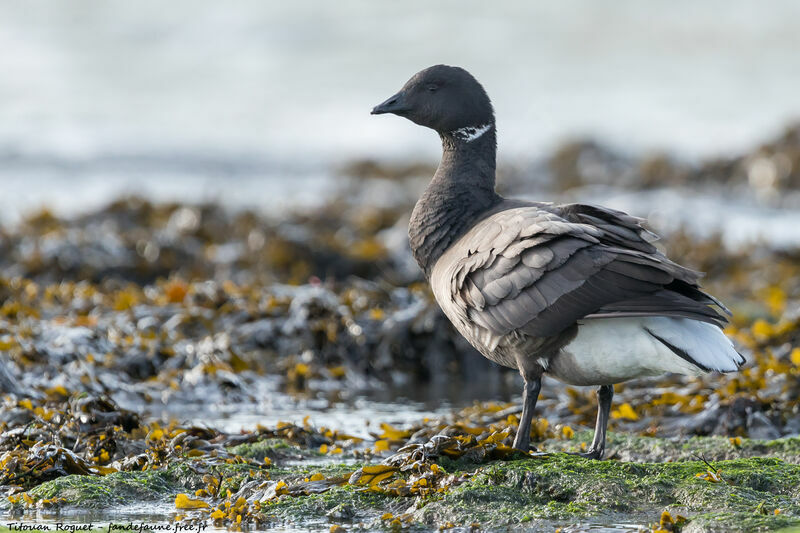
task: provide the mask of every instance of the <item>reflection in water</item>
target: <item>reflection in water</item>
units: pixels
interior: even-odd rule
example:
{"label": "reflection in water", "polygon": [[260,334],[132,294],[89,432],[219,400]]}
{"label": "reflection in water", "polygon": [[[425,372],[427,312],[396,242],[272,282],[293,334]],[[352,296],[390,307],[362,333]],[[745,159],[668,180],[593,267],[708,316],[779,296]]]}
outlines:
{"label": "reflection in water", "polygon": [[380,433],[379,424],[386,423],[400,427],[406,427],[426,417],[443,417],[451,414],[456,410],[483,401],[507,402],[518,395],[519,387],[516,374],[488,374],[492,379],[484,383],[466,382],[461,381],[443,387],[419,384],[414,387],[370,389],[351,396],[346,393],[317,393],[312,397],[296,397],[274,390],[267,393],[261,392],[265,400],[260,403],[229,403],[210,405],[206,403],[184,403],[145,407],[146,415],[167,420],[176,418],[188,423],[211,427],[226,432],[237,432],[241,430],[253,430],[258,424],[272,428],[279,422],[289,422],[301,425],[307,415],[313,425],[336,429],[349,434],[369,438],[371,432]]}

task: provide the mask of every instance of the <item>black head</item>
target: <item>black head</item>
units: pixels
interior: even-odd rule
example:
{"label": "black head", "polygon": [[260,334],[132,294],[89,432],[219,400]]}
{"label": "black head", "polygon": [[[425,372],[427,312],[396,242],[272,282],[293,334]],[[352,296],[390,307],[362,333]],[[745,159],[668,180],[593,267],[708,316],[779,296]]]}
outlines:
{"label": "black head", "polygon": [[468,72],[462,68],[444,65],[436,65],[418,72],[407,82],[399,92],[374,108],[371,114],[381,114],[390,113],[407,118],[417,124],[431,128],[441,133],[450,132],[461,128],[481,126],[494,123],[493,109],[488,96],[478,81]]}

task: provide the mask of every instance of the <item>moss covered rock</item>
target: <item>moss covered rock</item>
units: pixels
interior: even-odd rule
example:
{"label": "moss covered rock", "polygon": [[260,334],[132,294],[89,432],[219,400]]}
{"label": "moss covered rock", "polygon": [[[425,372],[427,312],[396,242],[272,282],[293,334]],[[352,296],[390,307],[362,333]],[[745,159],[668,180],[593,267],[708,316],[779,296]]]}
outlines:
{"label": "moss covered rock", "polygon": [[[800,438],[795,437],[772,440],[763,440],[743,438],[713,437],[663,438],[644,437],[615,432],[608,435],[606,458],[630,462],[659,462],[697,460],[702,458],[711,461],[727,460],[754,457],[769,457],[781,459],[789,463],[800,464]],[[581,443],[591,442],[593,431],[579,431],[571,440],[551,439],[537,444],[543,451],[579,451]]]}
{"label": "moss covered rock", "polygon": [[669,510],[691,520],[685,530],[709,531],[721,527],[728,531],[753,531],[762,527],[771,529],[800,523],[800,466],[769,458],[754,458],[715,462],[709,465],[702,461],[636,464],[613,461],[588,461],[572,455],[554,454],[547,457],[498,463],[481,468],[471,480],[438,498],[423,503],[414,514],[416,520],[429,525],[448,523],[467,525],[478,522],[485,527],[525,526],[533,530],[555,524],[566,525],[586,521],[609,524],[624,522],[646,524],[657,522],[662,510]]}
{"label": "moss covered rock", "polygon": [[[385,491],[344,484],[319,493],[296,495],[285,494],[262,503],[258,515],[261,522],[313,527],[336,524],[390,527],[393,522],[425,529],[479,524],[482,529],[494,530],[515,529],[550,531],[557,527],[580,524],[638,524],[644,526],[658,524],[663,511],[688,519],[681,531],[758,531],[800,526],[800,465],[775,458],[749,457],[720,461],[684,460],[656,463],[636,463],[611,460],[591,461],[570,454],[554,453],[510,461],[496,461],[481,465],[462,460],[439,459],[440,468],[465,480],[442,492],[430,492],[423,496],[397,496]],[[120,472],[103,476],[66,476],[40,485],[28,492],[36,500],[62,499],[62,507],[88,509],[135,501],[171,501],[179,493],[191,493],[204,486],[199,464],[183,462],[158,471]],[[325,478],[345,476],[360,465],[336,464],[316,465],[299,462],[270,468],[268,478],[292,483],[317,474]],[[248,465],[220,465],[215,472],[233,492],[249,478]],[[620,452],[662,449],[664,440],[615,436]],[[739,443],[743,456],[750,453],[751,445],[790,454],[794,442]],[[714,450],[721,441],[697,438],[678,446],[681,453],[694,449]]]}

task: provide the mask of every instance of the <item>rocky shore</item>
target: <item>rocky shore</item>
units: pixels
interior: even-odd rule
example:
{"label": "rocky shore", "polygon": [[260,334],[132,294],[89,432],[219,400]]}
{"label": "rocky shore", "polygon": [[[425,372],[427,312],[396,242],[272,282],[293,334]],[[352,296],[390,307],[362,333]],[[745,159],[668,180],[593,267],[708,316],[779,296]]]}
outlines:
{"label": "rocky shore", "polygon": [[[428,167],[358,162],[343,168],[343,190],[318,209],[274,218],[254,211],[231,210],[219,205],[154,204],[143,198],[128,198],[68,220],[44,210],[0,231],[0,487],[5,495],[0,508],[9,517],[54,516],[145,501],[159,514],[187,522],[206,520],[230,528],[301,526],[319,530],[428,528],[501,529],[514,525],[534,531],[577,531],[595,524],[637,524],[669,531],[752,531],[800,524],[800,249],[756,241],[736,250],[723,245],[721,235],[699,237],[688,228],[671,232],[662,244],[672,258],[708,273],[706,286],[735,312],[728,332],[749,362],[740,374],[694,378],[666,376],[618,385],[612,418],[609,461],[591,462],[562,453],[582,449],[595,413],[594,391],[546,383],[532,437],[541,452],[526,456],[509,448],[517,423],[517,376],[482,359],[454,332],[436,306],[406,247],[407,214]],[[739,191],[786,209],[800,181],[800,129],[790,129],[780,138],[739,157],[690,165],[661,156],[638,159],[619,155],[593,143],[570,143],[536,168],[506,169],[501,183],[509,194],[534,189],[549,197],[573,194],[577,187],[611,186],[642,189],[683,184]],[[258,404],[266,397],[346,404],[371,391],[401,386],[411,396],[420,384],[434,387],[479,385],[493,399],[399,428],[377,420],[368,432],[352,434],[327,426],[318,411],[302,422],[280,423],[242,432],[223,431],[184,419],[166,420],[150,413],[183,405]]]}

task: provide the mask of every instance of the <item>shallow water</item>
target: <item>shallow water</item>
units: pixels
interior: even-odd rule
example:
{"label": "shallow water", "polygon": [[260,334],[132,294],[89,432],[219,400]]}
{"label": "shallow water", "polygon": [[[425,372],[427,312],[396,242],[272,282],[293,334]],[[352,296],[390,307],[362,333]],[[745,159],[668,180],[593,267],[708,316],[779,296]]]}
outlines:
{"label": "shallow water", "polygon": [[146,415],[166,420],[177,419],[187,423],[211,427],[226,432],[237,432],[243,430],[254,430],[257,425],[273,427],[279,422],[290,422],[302,426],[306,415],[311,424],[317,427],[323,426],[364,438],[371,439],[370,432],[381,433],[380,424],[387,423],[397,427],[407,427],[426,417],[433,418],[449,415],[459,409],[481,401],[504,401],[515,400],[522,388],[491,388],[484,384],[462,384],[457,387],[415,386],[364,391],[352,397],[338,395],[334,398],[328,398],[323,394],[316,394],[314,398],[301,398],[272,390],[262,402],[232,403],[216,404],[183,402],[164,405],[149,405],[144,408]]}

